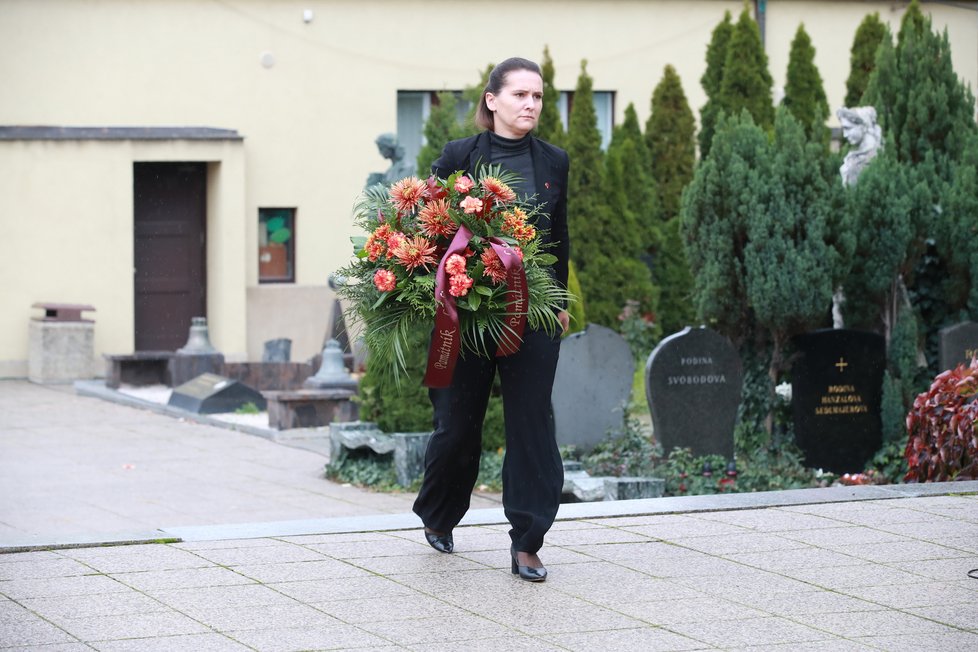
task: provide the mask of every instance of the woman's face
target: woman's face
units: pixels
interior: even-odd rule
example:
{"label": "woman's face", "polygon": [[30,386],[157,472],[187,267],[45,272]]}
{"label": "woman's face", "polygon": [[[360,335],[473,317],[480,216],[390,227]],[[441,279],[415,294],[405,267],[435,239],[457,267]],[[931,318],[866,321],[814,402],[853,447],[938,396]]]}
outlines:
{"label": "woman's face", "polygon": [[541,76],[532,71],[520,69],[509,72],[506,76],[503,86],[498,94],[486,93],[486,105],[494,114],[494,132],[503,137],[518,139],[530,132],[537,124],[542,106],[543,94],[543,84]]}

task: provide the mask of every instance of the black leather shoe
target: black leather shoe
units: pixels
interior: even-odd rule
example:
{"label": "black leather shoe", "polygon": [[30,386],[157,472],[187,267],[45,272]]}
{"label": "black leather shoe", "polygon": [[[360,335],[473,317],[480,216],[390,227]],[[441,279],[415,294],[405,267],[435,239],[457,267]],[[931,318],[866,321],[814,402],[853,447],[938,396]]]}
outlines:
{"label": "black leather shoe", "polygon": [[512,574],[518,574],[520,578],[526,581],[537,582],[544,581],[547,576],[547,571],[545,567],[536,568],[527,566],[519,565],[517,553],[515,545],[511,547]]}
{"label": "black leather shoe", "polygon": [[438,534],[429,530],[428,528],[424,528],[424,534],[427,541],[435,550],[444,553],[452,553],[454,545],[451,532],[443,534]]}

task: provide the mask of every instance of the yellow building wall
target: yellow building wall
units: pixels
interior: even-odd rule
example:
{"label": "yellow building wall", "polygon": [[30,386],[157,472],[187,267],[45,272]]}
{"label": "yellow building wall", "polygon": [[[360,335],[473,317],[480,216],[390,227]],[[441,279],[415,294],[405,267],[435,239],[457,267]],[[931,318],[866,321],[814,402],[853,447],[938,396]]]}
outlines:
{"label": "yellow building wall", "polygon": [[0,274],[4,287],[0,297],[0,377],[26,375],[28,320],[44,313],[31,305],[37,302],[90,304],[97,310],[82,317],[94,319],[95,369],[102,370],[101,354],[132,352],[134,346],[133,221],[133,163],[144,161],[213,161],[208,173],[207,238],[208,314],[212,342],[232,359],[246,358],[245,332],[241,327],[246,318],[246,293],[243,283],[247,229],[244,223],[243,151],[240,142],[63,140],[59,141],[0,141],[0,231],[9,243],[0,259]]}
{"label": "yellow building wall", "polygon": [[[209,160],[208,292],[212,342],[228,355],[259,359],[263,339],[293,337],[293,360],[305,359],[319,351],[333,295],[326,285],[328,276],[350,257],[351,209],[368,173],[388,168],[372,142],[379,133],[396,130],[397,90],[459,89],[474,84],[485,65],[515,54],[538,60],[547,44],[555,63],[557,88],[572,91],[584,58],[596,89],[616,92],[616,121],[633,102],[644,125],[651,96],[666,63],[675,66],[695,114],[706,101],[699,83],[711,32],[728,9],[735,18],[743,6],[740,1],[543,0],[461,3],[438,0],[222,0],[3,0],[0,4],[0,125],[123,126],[206,126],[237,130],[245,139],[234,156],[221,151],[197,160]],[[0,225],[15,234],[13,248],[30,273],[20,273],[12,262],[0,262],[2,277],[22,279],[23,287],[0,298],[0,373],[25,361],[29,304],[41,298],[97,304],[96,353],[132,350],[132,288],[113,280],[132,265],[131,190],[105,184],[131,165],[132,157],[92,156],[88,144],[0,145],[0,207],[4,207]],[[907,2],[767,1],[767,50],[776,87],[783,87],[790,42],[800,21],[810,33],[833,114],[843,99],[853,36],[861,18],[875,10],[896,28]],[[296,207],[296,284],[284,286],[257,283],[257,223],[259,207]],[[956,72],[974,88],[978,87],[978,27],[973,10],[924,2],[938,29],[949,28]],[[85,251],[70,256],[85,269],[66,278],[44,260],[62,260],[70,246]],[[53,152],[57,160],[41,174],[26,173],[23,163]],[[140,144],[128,156],[159,156],[159,149],[143,155]],[[129,145],[99,145],[100,152]],[[228,179],[240,179],[242,186],[228,188]]]}

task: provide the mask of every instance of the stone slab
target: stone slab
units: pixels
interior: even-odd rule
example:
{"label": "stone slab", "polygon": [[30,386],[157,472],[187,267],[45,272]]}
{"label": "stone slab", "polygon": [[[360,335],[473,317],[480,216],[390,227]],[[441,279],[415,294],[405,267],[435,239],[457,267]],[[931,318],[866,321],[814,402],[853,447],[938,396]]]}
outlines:
{"label": "stone slab", "polygon": [[348,390],[336,389],[301,389],[297,390],[262,392],[267,402],[268,420],[270,427],[277,430],[284,430],[298,428],[314,428],[326,426],[336,422],[349,422],[358,421],[359,405],[351,400],[356,393]]}
{"label": "stone slab", "polygon": [[635,364],[629,345],[619,334],[603,326],[589,323],[584,331],[570,335],[562,340],[552,396],[557,441],[560,446],[572,445],[582,452],[588,452],[607,437],[620,435],[624,425],[624,414],[630,397]]}

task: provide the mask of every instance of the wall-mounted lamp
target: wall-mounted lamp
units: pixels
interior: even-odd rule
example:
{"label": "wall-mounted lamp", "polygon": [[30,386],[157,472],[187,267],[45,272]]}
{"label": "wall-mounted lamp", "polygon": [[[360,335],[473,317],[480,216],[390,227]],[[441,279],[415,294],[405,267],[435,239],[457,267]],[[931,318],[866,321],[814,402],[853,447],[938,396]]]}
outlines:
{"label": "wall-mounted lamp", "polygon": [[303,9],[303,21],[308,24],[312,22],[314,17],[314,13],[312,9]]}

